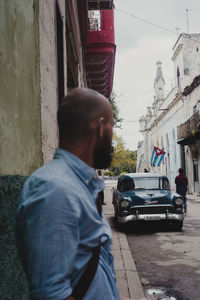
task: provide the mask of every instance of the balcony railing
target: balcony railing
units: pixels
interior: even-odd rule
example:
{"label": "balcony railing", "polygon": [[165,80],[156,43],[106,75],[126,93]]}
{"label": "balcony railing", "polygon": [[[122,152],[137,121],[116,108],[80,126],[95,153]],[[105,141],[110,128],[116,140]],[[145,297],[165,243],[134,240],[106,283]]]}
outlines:
{"label": "balcony railing", "polygon": [[197,136],[199,136],[200,128],[200,113],[198,110],[197,112],[193,114],[193,116],[184,123],[177,127],[177,135],[178,141],[188,144],[192,142],[196,139],[197,139]]}

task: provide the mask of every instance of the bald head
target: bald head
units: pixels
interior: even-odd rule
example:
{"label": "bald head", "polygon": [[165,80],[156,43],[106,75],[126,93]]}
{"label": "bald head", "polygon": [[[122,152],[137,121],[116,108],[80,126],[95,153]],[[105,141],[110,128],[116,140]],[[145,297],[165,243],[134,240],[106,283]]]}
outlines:
{"label": "bald head", "polygon": [[89,127],[91,122],[96,119],[103,117],[106,122],[112,112],[112,108],[110,104],[106,98],[102,95],[95,91],[87,88],[76,88],[66,96],[64,98],[58,111],[58,121],[60,133],[60,140],[68,140],[72,141],[78,138],[89,135]]}

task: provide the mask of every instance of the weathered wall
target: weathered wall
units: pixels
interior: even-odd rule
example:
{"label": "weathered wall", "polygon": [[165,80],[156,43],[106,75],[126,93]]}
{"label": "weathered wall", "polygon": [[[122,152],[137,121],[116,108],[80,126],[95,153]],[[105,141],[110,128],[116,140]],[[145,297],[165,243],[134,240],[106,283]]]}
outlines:
{"label": "weathered wall", "polygon": [[[57,56],[56,15],[56,1],[42,0],[44,1],[39,1],[39,33],[40,65],[40,75],[41,97],[41,110],[42,132],[42,151],[45,164],[46,163],[51,160],[59,142],[57,122],[58,96],[58,65]],[[76,37],[78,41],[80,55],[77,67],[78,73],[78,80],[77,81],[79,86],[84,86],[84,81],[83,62],[81,44],[79,23],[77,5],[77,1],[72,1],[73,17],[74,17]],[[66,21],[65,0],[57,0],[63,23],[63,53],[64,75],[64,90],[67,95],[67,59],[69,59],[67,51],[67,42],[66,38],[67,34],[66,29]]]}
{"label": "weathered wall", "polygon": [[177,49],[174,54],[172,59],[174,62],[174,75],[175,85],[177,82],[177,67],[179,67],[180,75],[180,83],[182,92],[184,88],[188,85],[190,85],[195,76],[199,75],[200,71],[200,59],[199,55],[200,47],[199,48],[200,35],[198,34],[194,34],[186,35],[188,34],[183,34],[177,42],[176,46],[173,50]]}
{"label": "weathered wall", "polygon": [[40,98],[39,71],[39,37],[38,14],[38,0],[8,0],[6,1],[0,1],[0,97],[0,158],[1,162],[0,167],[0,175],[9,174],[16,174],[25,175],[29,174],[43,163],[41,147],[41,121]]}
{"label": "weathered wall", "polygon": [[[39,29],[40,51],[40,73],[41,95],[41,106],[42,128],[42,150],[45,163],[51,160],[58,144],[57,112],[58,106],[58,81],[57,68],[58,70],[57,61],[57,51],[56,22],[56,1],[51,1],[46,0],[42,1],[39,1]],[[58,1],[60,10],[63,20],[64,26],[65,24],[65,1],[63,0]],[[66,85],[67,80],[66,75],[66,47],[63,47],[64,53],[64,63],[65,85],[65,91],[67,90]],[[63,35],[65,46],[65,31]],[[65,29],[65,26],[62,28]]]}

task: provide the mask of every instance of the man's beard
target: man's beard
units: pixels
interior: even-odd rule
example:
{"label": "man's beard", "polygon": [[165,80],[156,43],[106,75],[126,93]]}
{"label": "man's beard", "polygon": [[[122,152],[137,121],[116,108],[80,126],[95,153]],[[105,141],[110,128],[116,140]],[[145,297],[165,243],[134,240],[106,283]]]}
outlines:
{"label": "man's beard", "polygon": [[93,167],[96,169],[105,169],[109,167],[111,163],[112,159],[112,141],[111,137],[108,136],[108,134],[105,134],[97,143],[95,146],[93,154]]}

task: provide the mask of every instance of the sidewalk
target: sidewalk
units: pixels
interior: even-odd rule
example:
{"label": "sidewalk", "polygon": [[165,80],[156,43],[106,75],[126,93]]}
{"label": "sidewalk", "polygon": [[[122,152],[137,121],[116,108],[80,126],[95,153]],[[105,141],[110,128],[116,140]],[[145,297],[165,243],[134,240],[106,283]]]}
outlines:
{"label": "sidewalk", "polygon": [[104,192],[106,205],[103,208],[104,213],[108,220],[111,226],[112,230],[112,237],[113,241],[112,248],[112,253],[114,257],[115,268],[118,288],[121,295],[137,300],[144,298],[144,292],[140,280],[135,264],[130,251],[126,236],[124,233],[118,232],[112,224],[111,219],[114,215],[113,211],[112,198],[111,187],[107,186]]}
{"label": "sidewalk", "polygon": [[200,203],[200,197],[194,195],[188,194],[186,194],[186,199]]}

